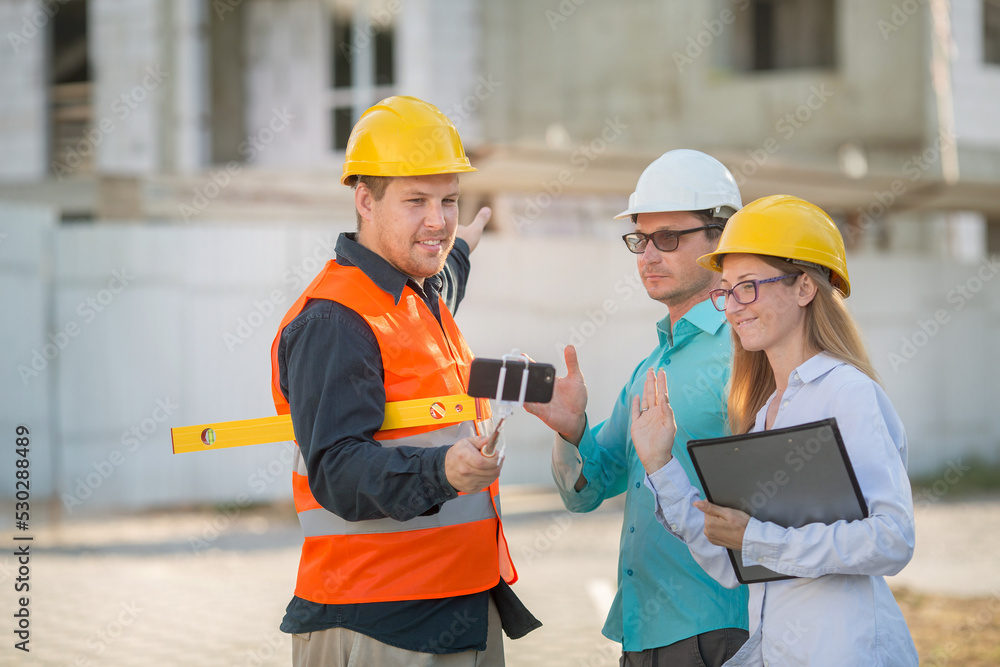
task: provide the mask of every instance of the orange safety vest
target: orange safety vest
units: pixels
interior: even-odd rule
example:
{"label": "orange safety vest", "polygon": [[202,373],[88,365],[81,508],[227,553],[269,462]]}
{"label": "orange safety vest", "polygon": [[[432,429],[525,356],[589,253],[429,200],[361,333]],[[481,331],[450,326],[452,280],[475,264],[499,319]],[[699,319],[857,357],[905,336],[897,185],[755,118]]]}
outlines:
{"label": "orange safety vest", "polygon": [[[497,481],[478,493],[464,494],[444,503],[437,514],[400,521],[388,518],[349,522],[322,507],[312,495],[303,458],[296,445],[296,466],[292,474],[294,503],[305,535],[294,595],[324,605],[445,598],[474,593],[494,588],[501,576],[510,584],[517,579],[500,522],[499,485]],[[485,430],[482,420],[490,418],[489,401],[466,396],[469,367],[473,356],[443,300],[439,300],[442,325],[413,289],[406,285],[398,304],[357,267],[342,266],[331,260],[286,313],[272,345],[272,392],[277,414],[289,414],[289,405],[280,388],[277,351],[283,329],[300,313],[310,299],[329,299],[352,309],[367,321],[378,342],[382,358],[386,399],[386,419],[374,438],[384,446],[442,446]]]}

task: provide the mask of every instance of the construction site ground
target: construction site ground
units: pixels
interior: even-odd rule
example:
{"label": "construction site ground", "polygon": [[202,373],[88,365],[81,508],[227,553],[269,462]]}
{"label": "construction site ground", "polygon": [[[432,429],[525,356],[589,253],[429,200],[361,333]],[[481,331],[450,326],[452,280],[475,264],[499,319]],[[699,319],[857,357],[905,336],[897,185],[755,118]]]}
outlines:
{"label": "construction site ground", "polygon": [[[290,664],[291,639],[277,629],[293,589],[301,537],[291,504],[236,508],[195,508],[116,516],[34,517],[29,532],[4,531],[7,546],[0,557],[0,615],[5,618],[0,665],[102,666],[255,667]],[[506,533],[521,578],[514,589],[545,626],[518,641],[505,640],[508,666],[617,666],[621,647],[603,637],[600,631],[614,592],[622,504],[612,501],[588,515],[566,513],[555,493],[543,489],[506,489],[504,503]],[[917,504],[917,547],[912,563],[889,581],[908,621],[924,665],[1000,666],[1000,495],[953,502],[922,501]],[[29,544],[29,653],[15,648],[20,594],[15,591],[20,566],[15,550]],[[1,507],[7,517],[15,508]]]}

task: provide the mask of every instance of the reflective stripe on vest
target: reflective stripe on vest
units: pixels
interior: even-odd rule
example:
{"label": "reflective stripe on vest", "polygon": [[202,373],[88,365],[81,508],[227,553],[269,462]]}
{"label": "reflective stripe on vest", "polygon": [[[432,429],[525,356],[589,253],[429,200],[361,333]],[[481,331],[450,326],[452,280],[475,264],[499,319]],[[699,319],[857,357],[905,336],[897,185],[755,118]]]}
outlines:
{"label": "reflective stripe on vest", "polygon": [[[434,431],[396,439],[379,439],[379,444],[385,447],[413,446],[420,447],[435,447],[452,445],[459,440],[476,435],[477,422],[480,433],[485,434],[491,433],[492,419],[482,422],[466,421]],[[308,477],[308,472],[304,461],[296,442],[295,453],[295,470],[298,474]]]}
{"label": "reflective stripe on vest", "polygon": [[[381,446],[395,447],[404,446],[435,447],[452,445],[461,439],[477,435],[477,422],[469,420],[433,431],[399,438],[386,437],[379,440]],[[479,431],[483,434],[489,433],[488,429],[493,420],[489,420],[485,422],[479,422]],[[382,432],[387,436],[391,436],[391,432]]]}
{"label": "reflective stripe on vest", "polygon": [[392,533],[441,527],[497,518],[493,503],[488,489],[477,493],[462,495],[444,503],[437,514],[416,517],[407,521],[397,521],[389,518],[360,521],[348,521],[322,508],[300,512],[298,515],[305,538],[323,535],[354,535],[378,533]]}

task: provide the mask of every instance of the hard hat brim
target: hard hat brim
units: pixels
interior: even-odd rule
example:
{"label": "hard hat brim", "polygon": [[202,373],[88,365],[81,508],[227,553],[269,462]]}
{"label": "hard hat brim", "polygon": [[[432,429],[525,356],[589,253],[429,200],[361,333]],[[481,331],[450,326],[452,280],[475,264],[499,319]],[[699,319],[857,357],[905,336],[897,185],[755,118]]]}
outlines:
{"label": "hard hat brim", "polygon": [[[723,252],[714,252],[699,257],[695,262],[702,268],[719,273],[722,273],[722,259],[729,254],[745,254],[774,257],[787,261],[788,258],[775,255],[766,255],[755,249],[749,248],[729,247]],[[826,262],[811,258],[815,264],[831,270],[831,283],[843,294],[844,298],[849,297],[851,292],[849,279],[839,271],[831,269]]]}
{"label": "hard hat brim", "polygon": [[700,267],[716,272],[721,273],[722,269],[720,260],[726,253],[713,252],[702,256],[697,259],[696,262]]}
{"label": "hard hat brim", "polygon": [[[614,219],[621,219],[626,218],[643,213],[651,213],[666,212],[691,211],[691,209],[678,203],[669,203],[657,203],[634,206],[629,208],[615,216]],[[701,211],[706,209],[697,209]]]}
{"label": "hard hat brim", "polygon": [[469,164],[458,164],[443,168],[439,167],[431,167],[423,169],[414,168],[410,165],[403,163],[368,163],[354,162],[349,166],[345,164],[344,173],[339,181],[343,185],[352,186],[358,177],[363,176],[396,177],[419,176],[475,172],[479,170]]}
{"label": "hard hat brim", "polygon": [[717,272],[722,272],[722,257],[728,254],[750,254],[818,265],[830,271],[830,283],[846,297],[850,295],[850,281],[846,261],[846,251],[842,236],[833,219],[819,207],[800,198],[788,195],[770,195],[749,203],[731,218],[719,240],[716,250],[699,258],[697,262],[699,266]]}
{"label": "hard hat brim", "polygon": [[697,208],[693,209],[686,205],[674,204],[650,204],[641,206],[631,207],[615,216],[613,219],[621,219],[628,218],[634,215],[646,213],[675,212],[686,212],[713,211],[717,209],[724,209],[730,211],[729,215],[723,216],[717,215],[713,216],[722,220],[726,220],[738,210],[728,203],[723,203],[703,208]]}

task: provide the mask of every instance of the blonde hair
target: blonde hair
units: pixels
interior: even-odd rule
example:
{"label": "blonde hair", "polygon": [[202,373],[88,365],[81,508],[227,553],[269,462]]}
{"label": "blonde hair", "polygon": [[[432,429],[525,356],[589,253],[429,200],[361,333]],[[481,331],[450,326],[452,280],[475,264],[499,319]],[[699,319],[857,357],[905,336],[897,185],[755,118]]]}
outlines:
{"label": "blonde hair", "polygon": [[[860,329],[851,313],[846,308],[842,294],[832,286],[819,268],[792,263],[776,257],[758,256],[766,263],[787,274],[807,273],[818,286],[816,295],[806,307],[805,320],[806,343],[810,348],[850,364],[878,383],[879,378],[871,363]],[[732,330],[733,358],[729,389],[728,410],[731,432],[735,434],[748,433],[755,423],[756,416],[776,388],[774,374],[764,351],[748,351],[743,348],[736,330]]]}

